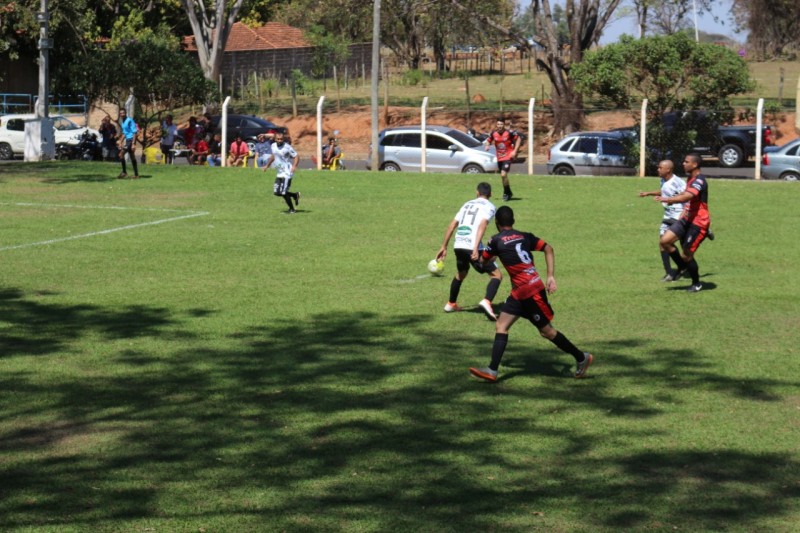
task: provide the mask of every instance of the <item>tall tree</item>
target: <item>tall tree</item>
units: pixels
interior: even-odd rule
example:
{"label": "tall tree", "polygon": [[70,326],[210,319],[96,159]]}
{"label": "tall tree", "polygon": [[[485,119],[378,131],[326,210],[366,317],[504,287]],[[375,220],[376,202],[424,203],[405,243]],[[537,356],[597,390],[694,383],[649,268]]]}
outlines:
{"label": "tall tree", "polygon": [[748,45],[757,57],[770,58],[779,57],[793,48],[795,55],[800,49],[800,9],[798,9],[797,0],[733,0],[733,13],[738,26],[749,31],[747,41]]}
{"label": "tall tree", "polygon": [[[558,22],[555,16],[550,0],[533,0],[532,4],[536,31],[533,41],[544,49],[544,57],[537,58],[537,65],[545,71],[551,82],[551,103],[554,114],[554,128],[557,133],[567,133],[579,130],[582,125],[584,115],[582,95],[575,88],[570,73],[571,66],[580,63],[586,50],[597,44],[621,0],[566,0],[565,7],[567,25],[569,32],[569,44],[563,47],[559,40]],[[511,30],[509,25],[500,24],[488,17],[475,17],[488,28],[501,33],[525,47],[529,47],[527,39]],[[459,0],[450,0],[451,5],[460,10],[467,10]]]}
{"label": "tall tree", "polygon": [[225,47],[232,25],[236,22],[245,0],[232,0],[229,4],[228,0],[216,0],[207,7],[204,0],[180,0],[181,4],[189,19],[198,52],[198,56],[203,73],[206,79],[217,82],[220,75]]}

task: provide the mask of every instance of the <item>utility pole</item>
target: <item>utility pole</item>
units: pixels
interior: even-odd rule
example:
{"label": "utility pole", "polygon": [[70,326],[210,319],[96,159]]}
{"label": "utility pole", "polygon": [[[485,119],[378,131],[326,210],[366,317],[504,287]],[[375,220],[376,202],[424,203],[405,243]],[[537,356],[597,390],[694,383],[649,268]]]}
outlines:
{"label": "utility pole", "polygon": [[53,124],[49,116],[49,49],[52,48],[52,43],[48,36],[49,19],[48,0],[41,0],[41,11],[37,13],[36,17],[40,27],[40,36],[38,44],[39,52],[39,85],[38,96],[35,108],[36,119],[25,124],[25,161],[39,161],[53,159],[55,153]]}
{"label": "utility pole", "polygon": [[379,170],[378,141],[379,127],[378,114],[378,89],[380,66],[380,20],[381,0],[374,0],[373,21],[372,62],[371,85],[371,144],[372,148],[370,165],[372,170]]}

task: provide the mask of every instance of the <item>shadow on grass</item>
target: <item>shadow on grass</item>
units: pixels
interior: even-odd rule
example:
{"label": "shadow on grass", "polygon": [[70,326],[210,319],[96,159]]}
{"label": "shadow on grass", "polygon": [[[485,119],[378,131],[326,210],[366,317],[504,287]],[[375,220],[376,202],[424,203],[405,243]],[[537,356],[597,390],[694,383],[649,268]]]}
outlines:
{"label": "shadow on grass", "polygon": [[[695,451],[691,442],[676,443],[671,450],[597,456],[592,449],[599,435],[585,425],[616,417],[639,419],[659,414],[656,402],[617,395],[613,376],[599,374],[590,383],[571,379],[571,358],[545,346],[532,356],[510,349],[508,372],[537,376],[536,386],[511,388],[512,383],[483,388],[466,376],[467,363],[459,359],[448,365],[444,355],[474,350],[475,338],[447,339],[426,327],[428,315],[386,316],[370,312],[318,314],[301,321],[274,319],[264,326],[235,332],[221,341],[200,336],[195,322],[216,311],[196,308],[180,314],[150,305],[118,308],[49,305],[12,288],[0,292],[0,317],[15,334],[1,339],[4,357],[66,353],[84,339],[130,340],[130,348],[108,354],[108,366],[50,381],[23,371],[5,372],[0,380],[2,427],[0,448],[5,458],[0,471],[0,528],[120,529],[151,523],[188,530],[216,524],[218,529],[350,530],[354,529],[462,531],[497,529],[567,529],[578,524],[585,529],[646,528],[665,523],[685,529],[718,529],[729,523],[744,529],[796,511],[798,462],[787,455],[718,449]],[[709,386],[724,394],[742,393],[742,380],[725,378],[693,352],[662,351],[649,360],[626,358],[614,349],[649,346],[647,340],[625,339],[596,348],[625,372],[642,380],[667,381],[680,370],[681,379],[669,400],[680,401],[681,387]],[[538,418],[567,415],[574,410],[582,414],[575,424],[543,424]],[[785,383],[750,379],[748,388],[766,392]],[[145,339],[158,340],[167,352],[154,355]],[[560,523],[539,512],[564,508]],[[521,411],[513,406],[520,402],[542,407],[538,412]]]}

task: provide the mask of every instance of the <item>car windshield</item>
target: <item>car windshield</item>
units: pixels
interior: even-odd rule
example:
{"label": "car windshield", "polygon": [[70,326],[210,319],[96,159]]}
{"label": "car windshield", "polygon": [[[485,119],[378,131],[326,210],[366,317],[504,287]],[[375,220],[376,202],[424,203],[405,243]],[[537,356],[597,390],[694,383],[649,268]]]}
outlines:
{"label": "car windshield", "polygon": [[446,134],[457,141],[463,145],[472,148],[476,148],[482,145],[482,142],[467,134],[458,130],[451,129],[446,132]]}
{"label": "car windshield", "polygon": [[64,116],[58,116],[53,118],[54,126],[56,130],[62,131],[75,130],[82,128]]}

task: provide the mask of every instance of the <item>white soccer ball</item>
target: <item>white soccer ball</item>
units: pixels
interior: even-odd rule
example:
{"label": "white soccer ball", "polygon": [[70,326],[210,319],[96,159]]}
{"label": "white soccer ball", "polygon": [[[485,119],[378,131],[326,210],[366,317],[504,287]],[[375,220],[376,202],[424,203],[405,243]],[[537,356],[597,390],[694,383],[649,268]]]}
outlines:
{"label": "white soccer ball", "polygon": [[444,265],[443,261],[438,261],[434,257],[428,264],[428,269],[430,273],[436,276],[441,275],[444,269]]}

